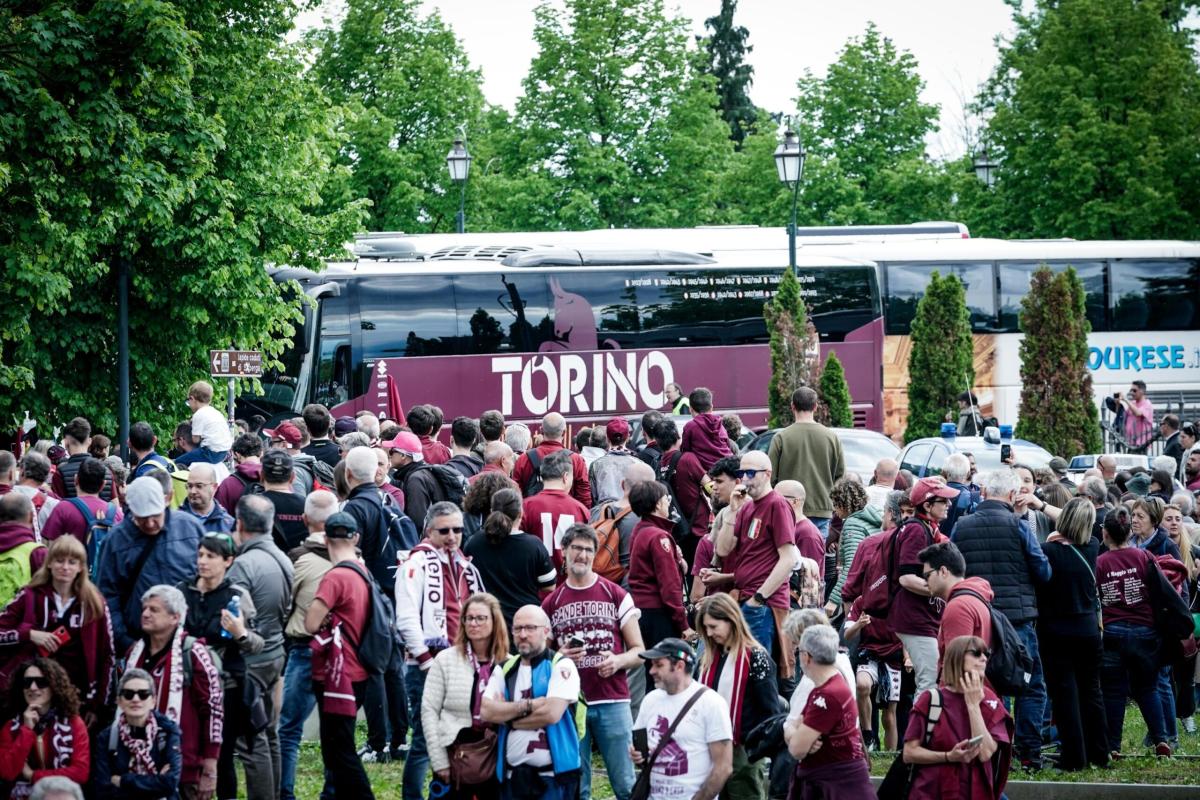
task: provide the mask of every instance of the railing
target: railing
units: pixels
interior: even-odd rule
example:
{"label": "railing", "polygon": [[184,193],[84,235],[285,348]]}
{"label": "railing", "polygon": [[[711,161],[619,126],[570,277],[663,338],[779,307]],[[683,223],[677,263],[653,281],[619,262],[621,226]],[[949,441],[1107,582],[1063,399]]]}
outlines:
{"label": "railing", "polygon": [[1101,418],[1100,422],[1103,436],[1103,452],[1111,452],[1145,454],[1152,459],[1163,453],[1164,441],[1159,429],[1159,423],[1166,414],[1175,414],[1182,423],[1200,420],[1200,390],[1171,390],[1169,391],[1147,391],[1147,397],[1154,406],[1153,438],[1140,447],[1131,447],[1125,439],[1123,430],[1118,430],[1115,425],[1116,413],[1110,412],[1106,405],[1101,404]]}

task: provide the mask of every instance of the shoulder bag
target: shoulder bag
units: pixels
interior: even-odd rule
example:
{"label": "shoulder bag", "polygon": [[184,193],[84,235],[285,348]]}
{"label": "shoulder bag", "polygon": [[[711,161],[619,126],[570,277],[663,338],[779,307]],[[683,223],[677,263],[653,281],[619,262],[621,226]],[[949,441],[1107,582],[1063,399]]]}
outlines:
{"label": "shoulder bag", "polygon": [[653,764],[666,744],[670,741],[678,725],[697,701],[708,689],[702,686],[685,704],[643,766],[630,796],[631,800],[648,800],[650,793],[650,781]]}

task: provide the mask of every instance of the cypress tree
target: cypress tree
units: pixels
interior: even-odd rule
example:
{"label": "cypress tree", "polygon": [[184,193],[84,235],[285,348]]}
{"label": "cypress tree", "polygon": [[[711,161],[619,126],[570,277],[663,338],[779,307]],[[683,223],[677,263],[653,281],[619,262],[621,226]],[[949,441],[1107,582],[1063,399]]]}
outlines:
{"label": "cypress tree", "polygon": [[1086,316],[1085,291],[1073,267],[1055,275],[1046,265],[1034,271],[1029,291],[1021,302],[1020,327],[1024,335],[1020,347],[1022,391],[1016,435],[1041,445],[1053,454],[1069,457],[1076,454],[1098,452],[1101,446],[1098,410],[1093,398],[1092,378],[1087,368],[1089,323]]}
{"label": "cypress tree", "polygon": [[957,396],[974,382],[973,347],[963,284],[953,275],[942,276],[934,270],[924,296],[919,301],[911,328],[912,350],[910,359],[909,414],[904,438],[906,443],[922,437],[938,435],[942,421],[955,420]]}
{"label": "cypress tree", "polygon": [[851,398],[843,367],[835,352],[831,351],[823,366],[820,378],[819,392],[822,404],[828,409],[829,426],[844,428],[853,427],[853,416],[850,406]]}
{"label": "cypress tree", "polygon": [[734,25],[733,18],[737,5],[737,0],[722,0],[720,14],[705,20],[705,27],[711,32],[704,44],[709,60],[707,72],[716,78],[719,110],[730,128],[730,137],[739,148],[746,135],[754,126],[757,116],[757,110],[751,101],[748,92],[753,80],[753,67],[744,61],[753,48],[747,44],[748,30],[743,26]]}
{"label": "cypress tree", "polygon": [[813,385],[815,375],[813,354],[819,352],[815,328],[808,317],[806,306],[801,296],[799,283],[791,268],[785,270],[775,296],[764,305],[764,316],[770,336],[771,376],[768,391],[768,423],[770,427],[783,427],[792,423],[791,394],[797,387]]}

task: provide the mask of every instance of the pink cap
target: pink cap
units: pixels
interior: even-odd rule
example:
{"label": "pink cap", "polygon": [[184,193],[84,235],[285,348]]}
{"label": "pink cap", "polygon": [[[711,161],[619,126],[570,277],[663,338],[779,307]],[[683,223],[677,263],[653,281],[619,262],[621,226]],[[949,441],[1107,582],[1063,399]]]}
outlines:
{"label": "pink cap", "polygon": [[959,490],[949,487],[941,476],[931,476],[919,479],[910,493],[911,501],[916,508],[930,499],[936,497],[947,499],[953,499],[958,496]]}
{"label": "pink cap", "polygon": [[381,442],[381,446],[390,450],[397,450],[411,457],[415,461],[423,461],[423,454],[421,442],[416,435],[410,432],[400,432],[397,436],[390,440]]}

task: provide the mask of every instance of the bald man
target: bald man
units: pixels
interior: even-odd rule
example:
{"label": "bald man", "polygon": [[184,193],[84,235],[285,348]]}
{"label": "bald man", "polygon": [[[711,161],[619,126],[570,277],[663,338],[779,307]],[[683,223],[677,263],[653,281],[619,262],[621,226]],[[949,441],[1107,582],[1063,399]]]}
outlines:
{"label": "bald man", "polygon": [[899,465],[894,459],[884,458],[877,462],[871,484],[866,489],[869,504],[882,510],[890,493],[895,487],[895,482],[899,472]]}
{"label": "bald man", "polygon": [[[738,475],[739,486],[732,493],[730,507],[733,519],[724,521],[717,535],[716,552],[723,559],[735,551],[734,584],[742,604],[742,610],[751,631],[768,652],[772,652],[777,616],[782,619],[789,611],[789,580],[798,557],[795,541],[796,518],[792,506],[779,492],[772,489],[772,466],[767,454],[756,450],[742,455]],[[786,646],[781,674],[789,678],[792,673],[792,656]]]}
{"label": "bald man", "polygon": [[816,562],[820,579],[824,581],[825,563],[825,546],[819,530],[804,514],[804,505],[806,498],[806,491],[800,482],[792,480],[784,480],[775,485],[775,491],[787,501],[795,518],[794,541],[800,556],[811,559]]}
{"label": "bald man", "polygon": [[[550,453],[563,448],[567,429],[564,417],[560,413],[551,412],[543,417],[541,428],[542,441],[534,448],[523,453],[517,460],[512,473],[512,477],[520,487],[523,495],[528,497],[538,492],[540,484],[533,481],[534,475],[538,473],[541,464]],[[577,453],[571,453],[573,479],[568,493],[587,508],[592,507],[592,498],[587,465],[582,456]]]}
{"label": "bald man", "polygon": [[190,466],[186,485],[187,497],[180,510],[196,519],[204,529],[205,533],[230,533],[233,529],[236,520],[214,499],[218,484],[217,475],[213,465],[208,463],[196,462]]}
{"label": "bald man", "polygon": [[[481,703],[481,717],[483,721],[500,725],[499,747],[504,766],[502,782],[510,780],[513,767],[523,766],[537,770],[554,786],[541,797],[568,798],[576,796],[580,776],[581,760],[578,735],[573,715],[567,711],[579,698],[580,678],[575,664],[568,658],[547,649],[550,621],[544,610],[536,605],[525,605],[514,614],[512,630],[520,659],[514,664],[493,670]],[[501,796],[511,796],[502,789]]]}
{"label": "bald man", "polygon": [[516,460],[514,452],[509,445],[501,441],[492,441],[485,444],[483,456],[484,465],[481,471],[468,479],[468,483],[473,483],[485,473],[494,472],[502,474],[507,477],[511,476]]}

